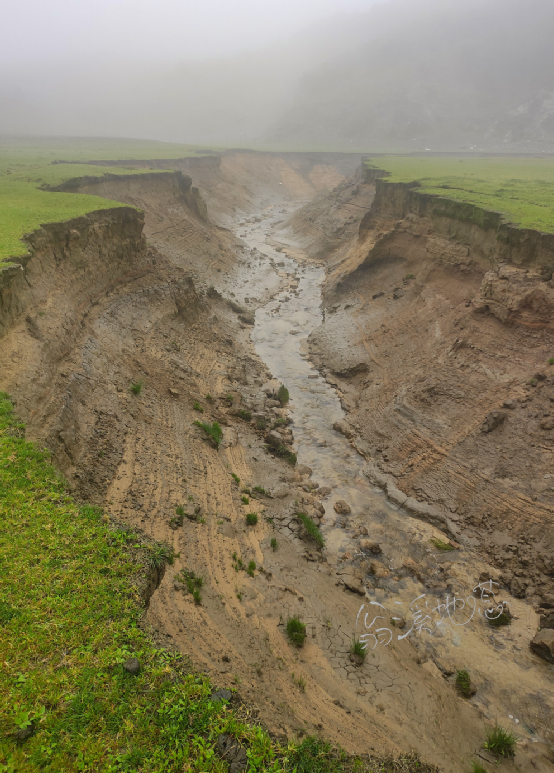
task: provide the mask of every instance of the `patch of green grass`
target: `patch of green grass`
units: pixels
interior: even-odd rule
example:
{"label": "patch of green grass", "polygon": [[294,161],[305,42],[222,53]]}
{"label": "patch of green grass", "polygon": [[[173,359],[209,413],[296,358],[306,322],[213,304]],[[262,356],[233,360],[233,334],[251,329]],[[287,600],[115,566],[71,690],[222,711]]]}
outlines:
{"label": "patch of green grass", "polygon": [[253,513],[248,513],[246,516],[246,522],[248,526],[255,526],[258,522],[258,517],[257,513],[251,512]]}
{"label": "patch of green grass", "polygon": [[249,576],[254,577],[254,573],[256,569],[256,564],[252,559],[249,563],[246,571]]}
{"label": "patch of green grass", "polygon": [[195,605],[201,605],[202,601],[202,597],[200,593],[200,589],[203,585],[203,578],[196,575],[193,571],[181,570],[180,577],[185,584],[189,593],[192,594]]}
{"label": "patch of green grass", "polygon": [[214,403],[214,399],[209,393],[205,395],[205,399],[209,404],[213,404]]}
{"label": "patch of green grass", "polygon": [[[155,773],[180,773],[185,766],[193,773],[223,773],[222,761],[212,753],[220,733],[231,733],[247,746],[258,769],[281,771],[284,753],[260,727],[248,727],[232,710],[210,700],[213,689],[207,676],[193,672],[182,655],[160,649],[139,624],[144,613],[141,588],[146,588],[150,562],[157,563],[161,549],[128,529],[116,529],[104,522],[100,509],[75,502],[49,461],[49,455],[25,440],[6,394],[0,394],[0,564],[3,573],[0,594],[0,651],[3,667],[0,677],[0,757],[4,770],[22,773],[75,773],[86,770]],[[132,676],[121,665],[132,656],[140,661],[140,674]],[[23,743],[17,743],[11,732],[27,727],[35,734]]]}
{"label": "patch of green grass", "polygon": [[144,385],[142,379],[141,381],[137,381],[132,383],[130,387],[130,390],[133,394],[138,396],[141,392],[143,388]]}
{"label": "patch of green grass", "polygon": [[354,638],[351,645],[350,652],[356,655],[365,661],[366,655],[366,650],[362,642],[358,639]]}
{"label": "patch of green grass", "polygon": [[283,385],[281,385],[277,393],[277,398],[282,406],[286,405],[289,401],[289,392],[287,388]]}
{"label": "patch of green grass", "polygon": [[237,412],[238,417],[246,421],[251,421],[252,417],[251,412],[247,410],[243,409],[239,409]]}
{"label": "patch of green grass", "polygon": [[232,553],[232,558],[234,562],[233,567],[236,572],[246,569],[243,561],[241,557],[238,556],[236,552]]}
{"label": "patch of green grass", "polygon": [[280,445],[275,451],[278,457],[284,458],[287,462],[293,466],[297,464],[297,455],[293,452],[288,449],[284,445]]}
{"label": "patch of green grass", "polygon": [[303,512],[297,512],[296,515],[303,525],[311,538],[315,541],[320,548],[324,547],[325,542],[324,538],[316,524]]}
{"label": "patch of green grass", "polygon": [[525,227],[550,233],[554,232],[554,158],[529,158],[501,157],[491,158],[451,157],[447,158],[431,157],[386,156],[366,160],[366,166],[385,170],[391,174],[385,179],[390,182],[419,183],[418,191],[474,205],[483,209],[501,213],[506,221]]}
{"label": "patch of green grass", "polygon": [[472,693],[471,684],[471,679],[469,674],[467,670],[458,670],[456,674],[455,681],[456,687],[458,691],[462,696],[467,698],[471,697]]}
{"label": "patch of green grass", "polygon": [[245,495],[242,495],[241,498],[242,503],[246,505],[250,504],[249,503],[249,497]]}
{"label": "patch of green grass", "polygon": [[290,640],[295,646],[299,648],[303,646],[306,638],[306,626],[301,621],[298,616],[292,616],[287,621],[286,628],[287,634]]}
{"label": "patch of green grass", "polygon": [[256,421],[256,428],[259,430],[265,430],[267,425],[265,420],[260,418],[259,417]]}
{"label": "patch of green grass", "polygon": [[486,733],[486,741],[483,747],[497,757],[511,757],[515,756],[517,737],[512,733],[506,730],[501,726],[497,724],[492,728],[488,729]]}
{"label": "patch of green grass", "polygon": [[278,546],[278,542],[276,538],[271,538],[270,543],[270,545],[272,549],[274,552],[277,550]]}
{"label": "patch of green grass", "polygon": [[204,411],[203,407],[198,403],[200,402],[195,402],[193,406],[193,409],[196,411],[203,413]]}
{"label": "patch of green grass", "polygon": [[480,763],[475,761],[471,761],[472,771],[472,773],[488,773],[485,767]]}
{"label": "patch of green grass", "polygon": [[185,509],[181,506],[177,506],[175,509],[176,514],[179,516],[185,516]]}
{"label": "patch of green grass", "polygon": [[269,497],[269,493],[266,491],[264,487],[260,486],[254,486],[252,490],[257,493],[265,497]]}
{"label": "patch of green grass", "polygon": [[549,358],[548,363],[550,365],[554,365],[554,357],[550,357],[552,358]]}
{"label": "patch of green grass", "polygon": [[211,424],[208,422],[199,421],[195,421],[194,424],[202,429],[205,433],[213,446],[218,449],[223,438],[223,433],[220,426],[216,421]]}
{"label": "patch of green grass", "polygon": [[429,541],[440,551],[445,552],[451,551],[455,549],[449,542],[444,541],[439,538],[433,538]]}
{"label": "patch of green grass", "polygon": [[234,473],[231,473],[231,476],[237,484],[238,486],[240,483],[240,477]]}

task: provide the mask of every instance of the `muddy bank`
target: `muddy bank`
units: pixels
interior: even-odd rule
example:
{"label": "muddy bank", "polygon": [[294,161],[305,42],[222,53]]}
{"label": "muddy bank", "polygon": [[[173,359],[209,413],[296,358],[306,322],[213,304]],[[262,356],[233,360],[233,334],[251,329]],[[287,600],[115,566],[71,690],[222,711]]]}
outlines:
{"label": "muddy bank", "polygon": [[[325,321],[310,338],[310,352],[329,381],[338,385],[357,444],[367,457],[369,478],[389,491],[400,505],[406,501],[431,521],[447,525],[451,534],[494,560],[515,597],[529,597],[539,610],[552,604],[554,563],[553,545],[554,487],[552,478],[554,405],[551,394],[554,386],[552,319],[554,295],[551,276],[554,259],[549,236],[511,229],[518,237],[505,237],[503,227],[493,229],[461,216],[455,206],[377,179],[377,193],[369,211],[360,218],[358,234],[345,240],[326,260],[327,282],[324,291]],[[289,226],[302,235],[313,228],[313,211],[308,225],[301,210]],[[371,179],[361,184],[372,188]]]}
{"label": "muddy bank", "polygon": [[[333,230],[357,231],[351,203],[359,203],[359,219],[372,193],[358,181],[354,200],[343,171],[328,160],[292,163],[271,154],[229,154],[191,180],[207,207],[203,218],[172,176],[87,181],[85,189],[144,209],[144,235],[128,253],[129,266],[146,274],[117,274],[119,264],[104,241],[101,246],[115,283],[97,298],[84,268],[65,284],[52,272],[63,264],[65,235],[41,258],[52,289],[53,305],[36,310],[36,326],[49,325],[38,338],[25,309],[15,315],[2,340],[1,388],[13,394],[28,423],[30,437],[46,441],[80,497],[101,503],[116,518],[174,546],[179,556],[151,597],[148,621],[225,687],[234,687],[259,706],[262,721],[279,736],[321,733],[355,752],[417,750],[445,771],[462,771],[483,742],[485,725],[497,718],[530,726],[521,736],[516,765],[501,763],[499,770],[547,769],[552,709],[548,667],[527,649],[539,617],[524,600],[508,598],[516,618],[507,636],[490,630],[482,621],[458,639],[450,629],[414,637],[396,629],[394,601],[409,603],[432,588],[436,600],[451,592],[468,595],[487,565],[470,550],[458,548],[444,560],[429,548],[431,539],[449,540],[445,529],[407,518],[368,483],[365,461],[345,437],[326,426],[340,419],[342,408],[332,384],[317,384],[318,371],[306,364],[308,334],[320,321],[318,287],[323,271],[310,265],[302,245],[279,247],[281,221],[310,200],[313,234],[325,218],[321,210],[327,192],[334,187]],[[264,335],[263,317],[274,346],[288,352],[275,336],[279,331],[302,347],[295,352],[307,370],[290,372],[291,403],[286,410],[276,403],[270,380],[277,368],[260,360],[250,333]],[[349,656],[362,604],[381,603],[392,642],[374,647],[362,666]],[[339,376],[328,372],[328,380],[337,384],[343,407],[352,409],[360,382],[372,375],[357,363],[357,342],[345,337]],[[301,616],[309,634],[303,650],[291,647],[283,625],[293,613]],[[323,552],[310,539],[296,514],[300,508],[319,524],[328,542]],[[204,576],[202,605],[195,605],[180,578],[182,569]],[[468,701],[454,687],[455,668],[469,668],[478,692]],[[300,459],[295,468],[268,451],[272,433]],[[195,420],[220,423],[224,440],[216,451]],[[292,382],[297,377],[308,399],[335,401],[305,414]],[[69,260],[93,270],[97,258],[75,244]],[[349,319],[355,306],[326,310],[324,328],[334,313]],[[351,514],[334,509],[341,498],[350,501]],[[310,452],[314,473],[302,466],[302,455]],[[344,491],[334,482],[335,467],[344,478]],[[318,456],[329,434],[329,458]],[[246,514],[256,512],[257,525],[247,525]],[[132,383],[141,384],[139,395],[129,391]],[[52,353],[49,342],[58,340],[60,350]],[[255,563],[252,577],[241,566],[246,566]]]}

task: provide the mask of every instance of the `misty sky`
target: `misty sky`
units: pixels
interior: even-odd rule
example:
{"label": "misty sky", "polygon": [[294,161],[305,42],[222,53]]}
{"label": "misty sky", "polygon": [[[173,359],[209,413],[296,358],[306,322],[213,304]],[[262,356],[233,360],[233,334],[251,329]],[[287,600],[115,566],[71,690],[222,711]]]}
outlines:
{"label": "misty sky", "polygon": [[316,22],[341,12],[365,10],[380,0],[18,0],[3,3],[2,18],[2,45],[0,49],[0,64],[71,58],[80,62],[84,59],[106,57],[110,59],[177,60],[223,55],[268,44],[280,39],[284,39]]}

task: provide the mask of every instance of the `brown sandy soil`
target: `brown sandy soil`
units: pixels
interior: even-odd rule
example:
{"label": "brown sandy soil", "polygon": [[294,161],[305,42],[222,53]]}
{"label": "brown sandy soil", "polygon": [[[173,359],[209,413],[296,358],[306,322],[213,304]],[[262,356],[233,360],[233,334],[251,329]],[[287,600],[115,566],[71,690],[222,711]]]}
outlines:
{"label": "brown sandy soil", "polygon": [[440,506],[453,535],[493,557],[515,596],[529,598],[537,604],[554,602],[554,466],[554,367],[547,363],[554,350],[553,324],[554,290],[537,269],[506,265],[492,270],[464,244],[444,239],[428,220],[410,215],[400,223],[379,220],[334,254],[329,264],[325,322],[311,337],[311,353],[343,392],[350,419],[374,471],[374,480],[382,485],[387,476],[405,495]]}
{"label": "brown sandy soil", "polygon": [[[107,215],[86,219],[48,237],[27,264],[28,297],[14,310],[1,343],[0,387],[13,395],[30,437],[46,443],[80,497],[102,503],[114,517],[173,545],[179,556],[152,597],[147,621],[223,686],[233,688],[258,707],[263,724],[280,736],[318,732],[353,752],[417,750],[443,771],[463,771],[484,740],[486,705],[461,699],[454,687],[451,667],[447,679],[428,655],[409,638],[371,652],[361,667],[351,662],[349,652],[362,596],[348,589],[340,564],[308,540],[295,517],[297,502],[319,504],[305,489],[310,476],[267,454],[262,432],[236,414],[240,407],[269,418],[280,415],[261,388],[271,375],[255,355],[245,314],[234,312],[225,299],[243,298],[247,276],[250,313],[288,280],[210,217],[229,224],[234,210],[241,219],[260,216],[271,202],[286,210],[336,184],[347,185],[340,165],[243,153],[224,157],[219,168],[194,181],[203,194],[210,187],[208,215],[199,197],[184,196],[169,174],[158,181],[107,181],[87,189],[144,208],[147,246],[140,239],[140,219],[131,217],[127,232]],[[499,433],[511,432],[524,446],[532,471],[549,447],[510,423],[546,402],[550,376],[532,389],[522,382],[543,361],[543,331],[514,333],[493,317],[473,314],[464,299],[480,282],[470,271],[454,294],[449,267],[418,268],[402,292],[412,309],[397,317],[399,301],[383,295],[378,305],[364,300],[377,279],[356,281],[313,340],[344,394],[365,450],[379,431],[381,470],[395,472],[404,469],[412,491],[433,501],[433,486],[444,480],[440,495],[455,497],[450,520],[466,541],[483,539],[481,521],[468,526],[468,498],[495,512],[486,537],[506,556],[533,557],[543,508],[551,507],[550,493],[520,491],[518,463],[504,452]],[[501,761],[497,770],[554,770],[547,744],[521,741],[515,761]],[[501,427],[483,436],[477,429],[494,404],[525,395]],[[298,650],[288,643],[283,624],[292,613],[300,615],[309,633],[304,647]],[[182,569],[203,576],[202,604],[197,607],[179,579]],[[193,421],[220,421],[225,432],[222,447],[216,451]],[[375,275],[385,289],[411,270],[404,257]],[[536,724],[547,739],[549,710],[536,672]],[[525,658],[504,671],[508,684],[533,665]],[[260,485],[274,496],[255,495],[243,505],[241,488]],[[506,359],[483,355],[508,342],[518,354]],[[253,578],[235,568],[233,555],[256,564]],[[512,541],[500,542],[501,515],[512,523]],[[412,388],[399,381],[392,363],[412,375]],[[530,634],[523,608],[514,636]],[[344,378],[363,359],[370,373]],[[454,423],[447,407],[453,400],[464,409]],[[389,316],[371,317],[375,305],[394,315],[395,335]],[[467,345],[452,347],[453,323]],[[535,574],[525,569],[522,582],[536,589]],[[257,526],[246,526],[247,512],[258,512]],[[145,383],[139,396],[129,392],[131,382]],[[340,201],[335,218],[351,217]],[[495,478],[498,463],[506,463],[506,476]],[[413,330],[414,301],[418,310],[418,337]],[[178,506],[186,511],[181,525],[174,520]],[[334,330],[353,345],[339,347]],[[484,454],[472,467],[466,461],[476,452]],[[525,519],[527,543],[518,538]],[[455,396],[449,373],[456,368]],[[420,418],[417,434],[413,429],[415,410]],[[474,644],[482,659],[485,645]],[[367,203],[367,189],[357,193]]]}

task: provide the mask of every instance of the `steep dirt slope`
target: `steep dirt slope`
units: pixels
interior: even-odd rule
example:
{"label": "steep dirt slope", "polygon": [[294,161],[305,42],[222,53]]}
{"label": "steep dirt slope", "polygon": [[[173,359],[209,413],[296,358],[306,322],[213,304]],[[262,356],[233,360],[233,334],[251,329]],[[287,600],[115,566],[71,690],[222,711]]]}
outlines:
{"label": "steep dirt slope", "polygon": [[[366,216],[360,220],[359,232],[327,258],[328,281],[325,292],[325,322],[310,338],[313,358],[339,388],[360,448],[368,456],[370,477],[381,486],[393,487],[420,502],[420,511],[446,526],[454,537],[492,557],[513,594],[550,608],[554,603],[554,467],[554,367],[547,362],[554,354],[554,288],[552,284],[553,252],[539,235],[528,234],[513,243],[495,240],[495,232],[472,225],[453,213],[433,214],[432,204],[422,211],[409,211],[403,190],[389,185],[389,200],[379,195]],[[313,223],[306,225],[304,208],[290,224],[304,236],[313,230]],[[361,184],[373,188],[371,180]]]}

